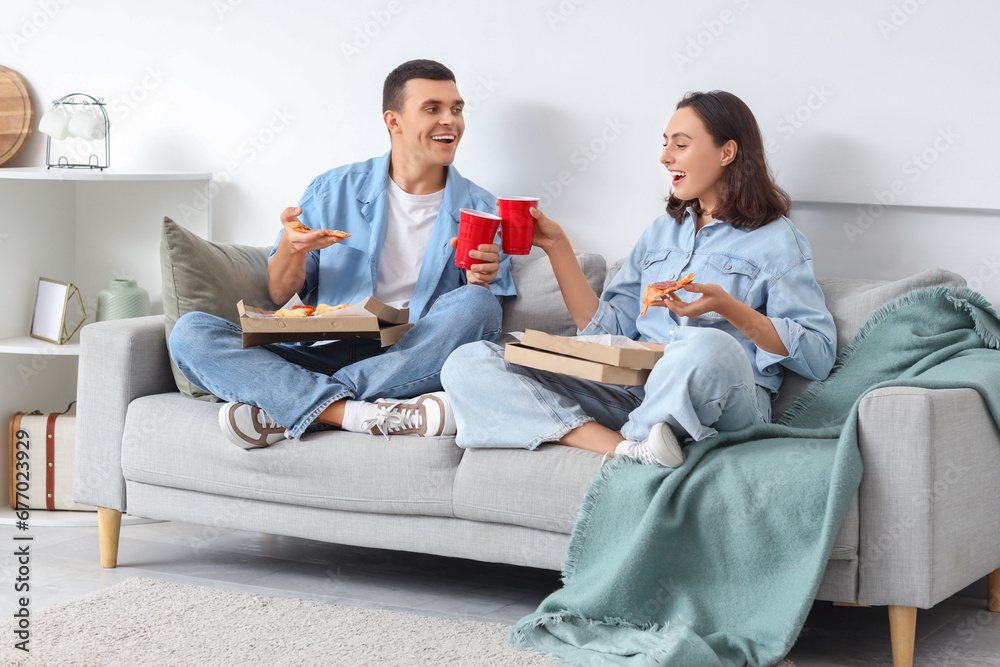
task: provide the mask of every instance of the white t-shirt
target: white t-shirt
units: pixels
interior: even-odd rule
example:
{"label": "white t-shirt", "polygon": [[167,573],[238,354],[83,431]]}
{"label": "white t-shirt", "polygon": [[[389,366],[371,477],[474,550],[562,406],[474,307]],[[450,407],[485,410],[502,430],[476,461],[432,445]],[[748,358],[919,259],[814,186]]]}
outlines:
{"label": "white t-shirt", "polygon": [[399,308],[406,307],[411,299],[418,279],[420,268],[444,195],[444,189],[428,195],[414,195],[405,192],[389,178],[388,183],[388,211],[387,230],[381,253],[375,291],[375,296],[385,304]]}

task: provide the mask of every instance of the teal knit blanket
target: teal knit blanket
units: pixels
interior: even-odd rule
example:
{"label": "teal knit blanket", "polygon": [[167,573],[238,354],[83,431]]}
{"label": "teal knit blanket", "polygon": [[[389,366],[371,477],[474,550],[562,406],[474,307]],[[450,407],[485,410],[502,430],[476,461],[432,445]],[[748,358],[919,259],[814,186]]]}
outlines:
{"label": "teal knit blanket", "polygon": [[642,465],[622,456],[605,465],[595,477],[583,501],[571,540],[563,573],[563,587],[544,600],[536,612],[518,621],[507,638],[513,645],[576,665],[762,666],[775,664],[788,653],[803,625],[816,594],[836,536],[861,479],[862,463],[857,444],[857,406],[863,394],[885,385],[934,388],[973,387],[985,397],[995,421],[1000,414],[1000,322],[987,300],[969,289],[941,287],[915,291],[877,310],[840,354],[827,380],[813,383],[777,424],[765,424],[703,440],[688,447],[686,463],[675,471]]}

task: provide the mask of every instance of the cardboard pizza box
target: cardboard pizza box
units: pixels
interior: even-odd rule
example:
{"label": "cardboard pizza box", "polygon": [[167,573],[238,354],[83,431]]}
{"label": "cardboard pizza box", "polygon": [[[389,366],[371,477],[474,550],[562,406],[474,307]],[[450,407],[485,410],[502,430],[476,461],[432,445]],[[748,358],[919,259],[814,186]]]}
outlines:
{"label": "cardboard pizza box", "polygon": [[548,334],[533,330],[527,330],[519,343],[506,344],[504,358],[508,362],[537,369],[560,373],[607,384],[626,385],[644,385],[655,362],[662,356],[664,344],[640,343],[643,348],[619,347]]}
{"label": "cardboard pizza box", "polygon": [[413,325],[408,321],[408,308],[397,309],[387,305],[374,297],[369,297],[363,302],[329,313],[307,317],[276,317],[273,311],[245,305],[242,300],[237,304],[242,330],[242,344],[244,348],[275,342],[308,342],[343,339],[357,337],[379,339],[383,347],[395,344]]}
{"label": "cardboard pizza box", "polygon": [[636,341],[632,341],[643,347],[618,347],[581,340],[575,337],[558,336],[535,330],[527,329],[519,342],[526,347],[538,349],[618,367],[637,369],[652,369],[663,353],[665,345]]}

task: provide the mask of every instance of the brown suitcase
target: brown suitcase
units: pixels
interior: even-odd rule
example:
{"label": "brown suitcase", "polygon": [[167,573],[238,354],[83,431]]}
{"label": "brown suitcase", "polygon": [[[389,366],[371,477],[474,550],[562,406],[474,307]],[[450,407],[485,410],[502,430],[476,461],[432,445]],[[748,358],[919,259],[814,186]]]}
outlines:
{"label": "brown suitcase", "polygon": [[19,412],[12,417],[10,424],[10,503],[12,509],[96,511],[94,507],[73,502],[73,486],[75,443],[75,415],[63,413],[43,414],[36,411],[31,413]]}

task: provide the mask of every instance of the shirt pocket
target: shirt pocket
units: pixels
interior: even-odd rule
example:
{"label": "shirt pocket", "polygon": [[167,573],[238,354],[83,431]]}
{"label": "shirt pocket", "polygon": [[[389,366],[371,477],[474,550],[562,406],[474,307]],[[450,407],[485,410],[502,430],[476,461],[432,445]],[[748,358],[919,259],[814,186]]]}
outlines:
{"label": "shirt pocket", "polygon": [[695,282],[719,284],[728,293],[742,303],[748,303],[748,298],[760,272],[760,268],[751,262],[730,256],[717,254],[707,257],[702,274],[696,276]]}
{"label": "shirt pocket", "polygon": [[683,256],[678,252],[662,249],[654,249],[647,251],[643,256],[640,264],[642,288],[651,283],[679,279],[679,273],[684,266],[677,262],[683,262]]}

